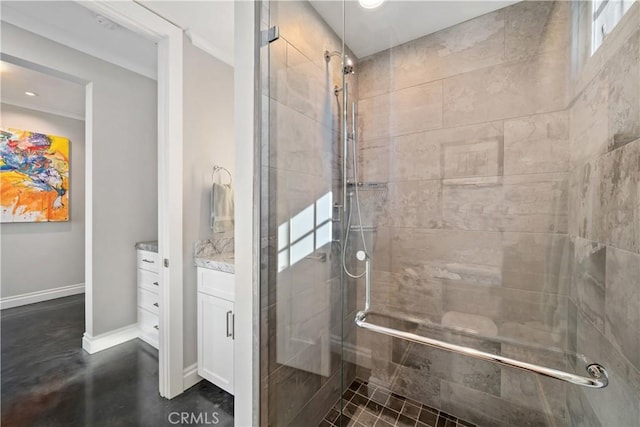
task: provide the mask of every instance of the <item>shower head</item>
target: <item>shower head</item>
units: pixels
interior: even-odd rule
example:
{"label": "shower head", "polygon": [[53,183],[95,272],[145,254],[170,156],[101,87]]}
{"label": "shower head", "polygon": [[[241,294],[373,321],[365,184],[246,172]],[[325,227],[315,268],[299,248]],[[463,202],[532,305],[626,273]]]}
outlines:
{"label": "shower head", "polygon": [[349,57],[345,55],[345,64],[343,68],[343,72],[345,75],[350,74],[355,74],[355,66],[353,62]]}
{"label": "shower head", "polygon": [[[345,60],[343,68],[343,74],[347,75],[350,74],[355,74],[355,65],[352,59],[345,55]],[[342,56],[341,52],[337,51],[330,52],[325,50],[324,55],[325,60],[328,64],[333,56]]]}

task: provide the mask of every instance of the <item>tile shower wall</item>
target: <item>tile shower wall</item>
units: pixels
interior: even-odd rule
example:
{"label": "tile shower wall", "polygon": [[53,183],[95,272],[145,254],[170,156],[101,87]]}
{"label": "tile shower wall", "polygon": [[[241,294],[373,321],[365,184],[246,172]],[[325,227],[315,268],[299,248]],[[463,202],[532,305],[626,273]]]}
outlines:
{"label": "tile shower wall", "polygon": [[[386,200],[376,225],[374,252],[373,310],[401,317],[411,317],[451,326],[472,327],[485,335],[506,337],[545,347],[567,347],[569,339],[573,245],[569,235],[569,173],[571,169],[571,93],[572,3],[525,1],[365,58],[358,62],[360,159],[361,180],[388,182]],[[556,381],[532,376],[480,361],[358,330],[358,376],[413,399],[481,425],[501,426],[567,424],[568,418],[565,402],[566,386]],[[502,344],[501,354],[525,358],[520,348]],[[564,360],[534,360],[562,368]]]}
{"label": "tile shower wall", "polygon": [[268,236],[268,243],[263,247],[261,287],[261,426],[316,426],[341,396],[343,373],[349,384],[355,375],[355,368],[341,367],[342,290],[339,278],[338,249],[331,242],[332,237],[341,234],[339,229],[333,230],[331,200],[340,200],[338,107],[333,86],[342,86],[341,57],[334,57],[328,64],[324,58],[324,51],[342,51],[342,41],[306,1],[271,1],[264,4],[263,24],[278,25],[281,37],[271,44],[264,62],[270,70],[263,74],[263,128],[270,132],[263,136],[262,181],[268,187],[263,189],[263,236]]}
{"label": "tile shower wall", "polygon": [[575,248],[573,275],[569,305],[570,347],[579,353],[590,354],[608,369],[611,384],[603,391],[572,388],[568,390],[568,412],[573,425],[598,426],[637,426],[640,419],[640,282],[640,6],[636,3],[593,55],[589,55],[589,7],[583,3],[577,11],[578,24],[575,31],[575,70],[572,80],[573,101],[570,110],[570,181],[569,232]]}

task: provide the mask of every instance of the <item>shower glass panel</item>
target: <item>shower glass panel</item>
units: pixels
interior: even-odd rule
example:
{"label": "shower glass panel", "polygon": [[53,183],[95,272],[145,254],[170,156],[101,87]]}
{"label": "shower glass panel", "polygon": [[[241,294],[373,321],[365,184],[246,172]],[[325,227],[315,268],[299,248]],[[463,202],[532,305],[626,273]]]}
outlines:
{"label": "shower glass panel", "polygon": [[617,26],[603,30],[593,11],[607,2],[567,1],[387,1],[373,9],[364,9],[358,1],[271,1],[263,4],[263,27],[279,26],[280,38],[261,49],[263,86],[261,425],[347,426],[562,425],[638,426],[640,418],[640,97],[640,6],[637,1],[623,3]]}
{"label": "shower glass panel", "polygon": [[[341,214],[341,197],[340,122],[337,88],[342,87],[342,34],[332,30],[308,1],[271,1],[261,3],[261,29],[266,36],[268,28],[277,27],[279,36],[261,48],[262,119],[261,238],[261,425],[282,426],[314,426],[319,424],[342,395],[342,326],[343,282],[340,264]],[[342,17],[342,4],[337,11]]]}
{"label": "shower glass panel", "polygon": [[[370,413],[391,424],[410,425],[413,418],[433,426],[439,416],[442,426],[454,419],[478,425],[637,425],[640,419],[640,337],[639,241],[640,109],[640,13],[637,1],[591,57],[592,31],[602,31],[593,24],[593,4],[586,2],[387,2],[372,11],[353,1],[345,4],[345,48],[354,52],[357,107],[355,136],[347,144],[356,147],[355,167],[347,177],[347,217],[357,218],[347,233],[347,265],[355,276],[364,272],[370,259],[370,296],[367,304],[366,277],[355,279],[345,274],[345,296],[355,286],[357,311],[368,309],[357,327],[345,322],[343,364],[356,364],[356,374],[343,406],[347,412],[370,423]],[[488,361],[491,357],[522,366],[523,361],[545,376]],[[455,346],[466,354],[425,346],[424,341]],[[607,384],[604,372],[588,372],[601,364],[610,375],[606,388],[592,389],[571,382],[599,387]],[[548,377],[556,374],[569,382]],[[364,414],[358,409],[367,400]]]}

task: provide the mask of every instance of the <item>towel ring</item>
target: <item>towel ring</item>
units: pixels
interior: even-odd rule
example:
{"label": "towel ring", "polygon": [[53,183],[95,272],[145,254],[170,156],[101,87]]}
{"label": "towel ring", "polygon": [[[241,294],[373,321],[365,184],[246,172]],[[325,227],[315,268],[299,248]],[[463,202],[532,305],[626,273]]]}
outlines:
{"label": "towel ring", "polygon": [[212,182],[215,182],[215,176],[218,172],[223,171],[227,173],[229,180],[230,181],[226,184],[231,186],[232,182],[232,176],[229,170],[224,167],[216,165],[213,166],[212,177]]}

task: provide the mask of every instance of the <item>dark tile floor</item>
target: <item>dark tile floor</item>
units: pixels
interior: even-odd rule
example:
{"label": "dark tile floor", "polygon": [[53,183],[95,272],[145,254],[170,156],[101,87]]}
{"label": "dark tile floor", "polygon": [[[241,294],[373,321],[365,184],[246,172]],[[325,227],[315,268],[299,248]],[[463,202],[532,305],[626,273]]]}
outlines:
{"label": "dark tile floor", "polygon": [[[330,427],[334,426],[341,427],[351,426],[356,427],[389,427],[393,426],[408,427],[475,427],[475,425],[464,421],[444,412],[396,394],[385,388],[376,386],[360,379],[356,379],[343,394],[343,398],[325,417],[319,427]],[[342,406],[342,415],[339,411]]]}
{"label": "dark tile floor", "polygon": [[158,393],[158,354],[156,349],[139,340],[133,340],[92,355],[88,354],[81,349],[81,340],[84,329],[84,295],[79,295],[1,311],[1,398],[2,416],[1,425],[5,427],[20,426],[168,426],[181,424],[171,423],[169,419],[176,421],[184,412],[192,425],[211,425],[215,418],[218,426],[233,426],[233,397],[215,386],[203,381],[172,400],[163,399]]}

